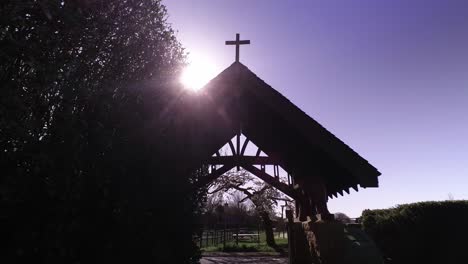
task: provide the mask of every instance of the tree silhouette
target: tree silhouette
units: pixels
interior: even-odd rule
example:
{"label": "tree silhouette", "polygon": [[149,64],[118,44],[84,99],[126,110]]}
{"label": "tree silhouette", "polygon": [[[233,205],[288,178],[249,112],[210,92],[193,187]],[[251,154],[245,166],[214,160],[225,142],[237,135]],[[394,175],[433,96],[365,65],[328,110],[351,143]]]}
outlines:
{"label": "tree silhouette", "polygon": [[[175,172],[163,144],[174,137],[171,131],[162,132],[168,125],[168,106],[183,91],[173,82],[184,63],[184,51],[166,22],[167,12],[159,0],[91,1],[21,1],[5,0],[0,3],[0,141],[1,163],[0,194],[2,213],[2,258],[18,263],[157,262],[174,263],[196,261],[196,249],[191,240],[195,214],[203,197],[197,194],[174,195],[173,190],[189,189],[190,179]],[[178,249],[166,242],[178,237]]]}

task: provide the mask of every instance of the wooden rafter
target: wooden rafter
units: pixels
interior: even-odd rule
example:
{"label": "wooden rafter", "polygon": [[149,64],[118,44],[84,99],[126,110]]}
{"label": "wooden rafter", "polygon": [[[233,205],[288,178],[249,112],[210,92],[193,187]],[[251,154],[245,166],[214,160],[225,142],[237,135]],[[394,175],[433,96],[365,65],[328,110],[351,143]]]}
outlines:
{"label": "wooden rafter", "polygon": [[[212,172],[197,182],[198,186],[206,185],[231,169],[237,167],[238,169],[241,167],[248,171],[285,194],[295,199],[298,197],[298,194],[291,184],[292,179],[288,173],[289,184],[284,183],[279,180],[279,166],[281,163],[279,159],[266,156],[260,156],[261,150],[262,149],[258,148],[255,156],[245,156],[244,154],[250,140],[246,138],[242,145],[240,143],[240,132],[236,135],[235,144],[232,139],[228,141],[229,146],[233,155],[227,156],[221,156],[218,150],[215,156],[210,157],[206,160],[206,164],[212,165]],[[266,173],[265,168],[266,165],[274,165],[274,170],[273,175]],[[220,168],[216,169],[216,165],[224,165]],[[253,166],[258,164],[260,168]]]}
{"label": "wooden rafter", "polygon": [[273,167],[274,169],[274,177],[277,179],[279,179],[279,166],[278,165],[274,165]]}
{"label": "wooden rafter", "polygon": [[239,155],[240,155],[240,135],[241,137],[240,129],[236,137],[236,154]]}
{"label": "wooden rafter", "polygon": [[237,155],[236,149],[235,148],[231,140],[229,140],[228,143],[230,147],[231,151],[233,155]]}
{"label": "wooden rafter", "polygon": [[235,162],[244,163],[248,163],[254,165],[277,165],[279,162],[279,160],[275,158],[270,157],[254,156],[238,156],[240,157],[232,156],[213,156],[215,157],[210,157],[207,161],[208,164],[227,164]]}
{"label": "wooden rafter", "polygon": [[258,157],[260,156],[261,150],[262,149],[258,148],[255,156]]}
{"label": "wooden rafter", "polygon": [[252,165],[248,164],[242,164],[242,167],[246,170],[250,172],[264,181],[277,189],[287,195],[293,198],[293,199],[297,199],[298,195],[296,191],[290,186],[286,184],[281,182],[265,172],[259,169]]}
{"label": "wooden rafter", "polygon": [[203,177],[196,182],[195,185],[196,188],[200,188],[207,185],[211,182],[215,180],[222,175],[232,169],[236,165],[230,164],[229,165],[225,165],[218,169]]}
{"label": "wooden rafter", "polygon": [[242,156],[244,155],[246,148],[249,142],[249,138],[248,140],[247,137],[243,144],[240,154]]}
{"label": "wooden rafter", "polygon": [[[240,143],[241,131],[239,128],[239,130],[236,137],[236,155],[239,156],[241,155],[240,150]],[[238,164],[237,166],[237,171],[241,170],[240,169],[240,167]]]}

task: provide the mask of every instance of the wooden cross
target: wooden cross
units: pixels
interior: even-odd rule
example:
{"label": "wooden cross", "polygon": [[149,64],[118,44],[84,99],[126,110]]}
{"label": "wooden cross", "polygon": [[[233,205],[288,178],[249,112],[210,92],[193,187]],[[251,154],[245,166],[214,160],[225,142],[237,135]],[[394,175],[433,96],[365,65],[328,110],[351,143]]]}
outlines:
{"label": "wooden cross", "polygon": [[250,40],[240,40],[240,35],[238,32],[236,35],[236,40],[234,41],[226,41],[225,44],[228,45],[236,45],[236,62],[239,62],[239,49],[240,45],[249,44],[250,44]]}

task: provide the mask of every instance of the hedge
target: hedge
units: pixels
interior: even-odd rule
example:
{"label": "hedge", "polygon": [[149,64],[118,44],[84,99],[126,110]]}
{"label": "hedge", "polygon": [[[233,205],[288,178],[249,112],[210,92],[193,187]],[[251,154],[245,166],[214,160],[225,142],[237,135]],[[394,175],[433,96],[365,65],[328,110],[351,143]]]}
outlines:
{"label": "hedge", "polygon": [[461,201],[422,202],[416,203],[399,205],[394,208],[375,210],[364,210],[362,216],[362,224],[365,231],[372,237],[387,259],[388,263],[466,263],[468,252],[466,245],[468,244],[468,201],[465,200]]}

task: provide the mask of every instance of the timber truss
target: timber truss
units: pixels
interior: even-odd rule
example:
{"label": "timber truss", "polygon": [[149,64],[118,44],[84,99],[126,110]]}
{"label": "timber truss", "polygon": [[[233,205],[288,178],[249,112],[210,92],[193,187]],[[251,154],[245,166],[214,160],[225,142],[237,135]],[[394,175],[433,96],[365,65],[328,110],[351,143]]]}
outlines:
{"label": "timber truss", "polygon": [[[270,157],[263,154],[264,153],[259,147],[255,146],[257,149],[254,155],[245,155],[249,145],[251,151],[254,143],[239,132],[234,138],[228,141],[224,148],[222,148],[206,160],[205,165],[209,165],[209,174],[198,180],[197,185],[200,186],[204,186],[215,180],[225,173],[235,168],[238,170],[242,167],[242,168],[256,176],[268,184],[274,187],[285,194],[294,199],[298,197],[297,192],[294,187],[294,180],[288,172],[287,175],[287,181],[280,181],[280,161],[276,158]],[[273,175],[269,174],[266,169],[266,166],[273,166]],[[220,150],[225,150],[229,150],[224,153]]]}

